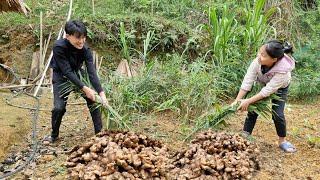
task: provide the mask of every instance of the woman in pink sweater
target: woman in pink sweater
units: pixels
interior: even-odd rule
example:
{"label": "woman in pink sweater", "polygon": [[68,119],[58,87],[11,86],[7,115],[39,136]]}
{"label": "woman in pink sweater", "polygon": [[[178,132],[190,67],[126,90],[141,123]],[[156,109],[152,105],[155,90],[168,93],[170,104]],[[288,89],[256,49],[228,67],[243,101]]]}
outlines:
{"label": "woman in pink sweater", "polygon": [[[256,58],[253,61],[247,71],[238,94],[234,103],[240,101],[239,109],[243,111],[247,111],[249,105],[269,96],[275,92],[282,100],[272,100],[273,105],[272,107],[273,111],[272,118],[274,122],[279,139],[279,147],[286,152],[295,152],[296,148],[289,142],[285,140],[286,134],[286,123],[284,113],[285,102],[287,98],[288,88],[291,78],[291,72],[295,66],[295,61],[286,53],[292,53],[292,47],[289,45],[283,46],[283,44],[276,40],[272,40],[261,46]],[[251,134],[255,125],[258,114],[249,111],[243,128],[244,134],[248,135]],[[252,97],[247,99],[242,99],[251,89],[255,81],[264,85],[261,91]]]}

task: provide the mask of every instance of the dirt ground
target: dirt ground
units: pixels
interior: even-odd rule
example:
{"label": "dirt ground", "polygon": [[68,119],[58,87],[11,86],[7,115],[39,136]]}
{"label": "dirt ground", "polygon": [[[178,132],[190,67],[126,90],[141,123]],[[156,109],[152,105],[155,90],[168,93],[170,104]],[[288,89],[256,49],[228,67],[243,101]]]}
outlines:
{"label": "dirt ground", "polygon": [[[1,29],[0,32],[0,63],[8,66],[12,68],[19,76],[24,77],[28,76],[29,74],[31,63],[33,51],[35,48],[35,41],[33,36],[32,29],[27,26],[25,27],[20,27]],[[0,83],[1,81],[3,79],[0,79]]]}
{"label": "dirt ground", "polygon": [[[320,122],[320,100],[310,103],[288,103],[286,107],[286,115],[288,127],[288,139],[297,147],[298,151],[293,154],[287,154],[281,151],[277,145],[277,139],[275,129],[271,120],[259,119],[253,133],[254,140],[260,148],[261,169],[254,174],[254,179],[320,179],[320,160],[319,156],[320,152],[319,142],[313,144],[308,141],[311,137],[319,137]],[[67,169],[62,165],[66,160],[67,156],[66,152],[76,145],[84,142],[86,138],[89,138],[94,135],[92,122],[88,110],[85,105],[81,104],[82,100],[69,99],[72,105],[68,105],[60,130],[60,139],[55,145],[44,145],[40,143],[40,149],[36,157],[36,161],[31,163],[24,171],[10,178],[11,179],[66,179]],[[0,134],[1,139],[0,158],[1,161],[15,154],[19,154],[27,149],[30,149],[31,135],[31,121],[32,117],[29,110],[22,109],[10,106],[5,103],[4,98],[11,97],[11,93],[5,92],[0,92],[2,98],[1,99],[0,107],[1,111],[0,120],[1,129]],[[181,125],[174,114],[169,112],[153,115],[135,122],[133,130],[145,133],[151,137],[161,140],[171,148],[177,150],[186,147],[186,143],[181,142],[184,137],[183,131],[186,127]],[[41,110],[39,115],[37,137],[40,142],[42,138],[50,133],[50,122],[52,98],[51,93],[44,93],[41,98]],[[239,113],[227,120],[228,126],[223,130],[237,132],[241,130],[245,117],[245,113]],[[12,100],[15,104],[26,105],[30,106],[34,102],[32,98],[25,96]]]}
{"label": "dirt ground", "polygon": [[[1,95],[3,98],[0,99],[0,107],[1,111],[0,120],[0,125],[1,129],[0,134],[0,159],[1,161],[10,147],[16,145],[15,143],[22,139],[24,139],[26,135],[30,130],[30,123],[31,119],[28,110],[16,108],[12,108],[11,106],[6,105],[6,98]],[[11,96],[7,96],[5,97],[11,98]]]}

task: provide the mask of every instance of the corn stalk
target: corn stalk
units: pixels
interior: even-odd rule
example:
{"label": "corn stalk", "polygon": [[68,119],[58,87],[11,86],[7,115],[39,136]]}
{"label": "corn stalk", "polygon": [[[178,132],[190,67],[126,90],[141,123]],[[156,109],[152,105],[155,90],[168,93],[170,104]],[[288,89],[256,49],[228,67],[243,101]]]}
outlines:
{"label": "corn stalk", "polygon": [[[244,50],[243,49],[243,54],[250,54],[257,51],[257,49],[260,45],[266,38],[268,34],[270,34],[276,35],[276,31],[273,27],[268,25],[268,20],[274,13],[276,9],[275,8],[271,8],[264,12],[264,6],[266,2],[266,0],[257,0],[255,3],[253,8],[250,7],[250,1],[246,1],[245,6],[243,10],[245,17],[246,22],[245,27],[243,31],[244,41],[245,46],[243,46]],[[270,31],[273,31],[273,33],[270,33]]]}
{"label": "corn stalk", "polygon": [[217,14],[217,8],[213,8],[209,10],[209,17],[210,23],[206,27],[209,32],[210,35],[213,42],[212,43],[213,54],[217,62],[213,64],[220,65],[224,62],[228,55],[231,54],[230,50],[231,50],[230,46],[231,46],[236,36],[236,32],[238,25],[238,23],[235,17],[235,13],[230,13],[228,7],[224,5],[221,17],[220,18]]}

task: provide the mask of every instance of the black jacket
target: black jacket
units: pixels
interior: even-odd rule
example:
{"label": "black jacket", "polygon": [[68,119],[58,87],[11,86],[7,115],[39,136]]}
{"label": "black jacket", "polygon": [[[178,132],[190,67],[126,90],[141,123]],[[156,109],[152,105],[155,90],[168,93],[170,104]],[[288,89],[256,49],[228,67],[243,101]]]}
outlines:
{"label": "black jacket", "polygon": [[50,65],[53,70],[53,83],[58,82],[64,82],[68,79],[75,84],[81,89],[85,84],[81,82],[77,74],[81,69],[84,61],[85,63],[90,81],[95,90],[99,93],[103,91],[99,80],[97,74],[93,60],[92,54],[90,49],[86,45],[81,49],[77,49],[66,39],[60,39],[55,42],[53,49],[53,57]]}

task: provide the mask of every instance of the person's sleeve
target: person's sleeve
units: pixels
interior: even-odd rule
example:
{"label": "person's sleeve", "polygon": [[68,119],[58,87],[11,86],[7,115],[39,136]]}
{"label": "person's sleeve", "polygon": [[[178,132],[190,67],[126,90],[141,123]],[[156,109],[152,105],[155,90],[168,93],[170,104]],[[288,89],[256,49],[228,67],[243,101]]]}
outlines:
{"label": "person's sleeve", "polygon": [[242,90],[249,91],[251,90],[254,82],[256,81],[257,77],[257,73],[259,68],[259,64],[257,59],[255,59],[255,61],[254,59],[247,70],[246,74],[243,80],[241,87]]}
{"label": "person's sleeve", "polygon": [[70,65],[69,61],[66,56],[64,51],[63,47],[59,46],[55,46],[53,49],[53,53],[56,59],[55,63],[59,68],[64,76],[68,78],[70,81],[76,85],[81,89],[86,85],[82,82],[81,81],[74,71],[72,71],[72,69]]}
{"label": "person's sleeve", "polygon": [[93,57],[90,49],[86,49],[85,55],[86,61],[85,59],[88,75],[89,73],[89,78],[92,85],[95,90],[99,93],[103,91],[101,84],[97,75],[97,72],[93,61]]}
{"label": "person's sleeve", "polygon": [[290,81],[291,77],[290,73],[276,73],[272,78],[266,85],[267,86],[263,87],[259,93],[260,94],[264,97],[267,97],[274,93],[285,84],[289,81]]}

